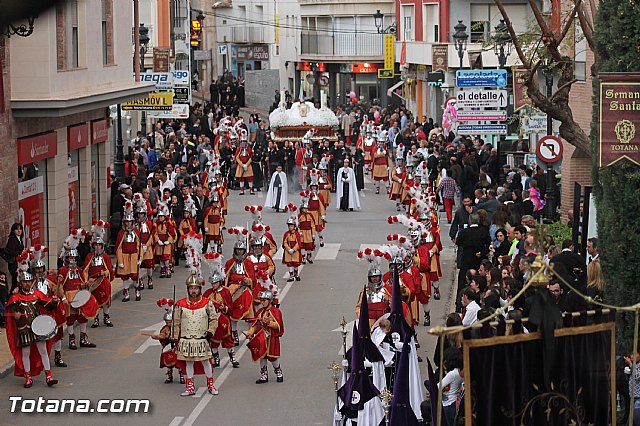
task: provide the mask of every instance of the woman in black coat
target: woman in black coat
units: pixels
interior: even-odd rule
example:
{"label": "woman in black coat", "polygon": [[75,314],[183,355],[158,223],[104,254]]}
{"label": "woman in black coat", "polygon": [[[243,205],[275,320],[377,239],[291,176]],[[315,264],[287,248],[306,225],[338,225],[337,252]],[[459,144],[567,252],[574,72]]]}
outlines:
{"label": "woman in black coat", "polygon": [[11,289],[11,294],[17,285],[17,271],[18,267],[16,257],[22,253],[24,249],[23,238],[23,226],[19,223],[13,223],[10,234],[8,238],[6,246],[3,251],[3,258],[8,264],[8,268],[12,278]]}

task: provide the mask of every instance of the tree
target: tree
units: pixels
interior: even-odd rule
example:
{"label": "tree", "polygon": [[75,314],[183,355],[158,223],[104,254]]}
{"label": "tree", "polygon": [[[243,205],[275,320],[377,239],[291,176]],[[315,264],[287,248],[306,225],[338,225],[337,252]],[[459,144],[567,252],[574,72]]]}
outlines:
{"label": "tree", "polygon": [[[640,221],[637,216],[640,211],[640,168],[627,162],[620,162],[599,171],[595,161],[593,175],[594,193],[596,197],[598,234],[601,253],[601,264],[605,278],[605,300],[612,305],[626,306],[640,302],[640,263],[637,258],[640,253]],[[600,0],[596,17],[594,37],[599,72],[640,72],[640,4],[633,0]],[[625,344],[630,352],[634,331],[634,314],[619,314],[616,334],[619,341]],[[598,96],[594,96],[592,128],[592,158],[596,158],[598,146],[597,132]],[[598,94],[598,84],[594,81],[594,91]]]}
{"label": "tree", "polygon": [[[502,15],[512,40],[514,47],[523,66],[528,71],[524,85],[528,88],[528,94],[534,106],[561,123],[559,130],[563,139],[587,155],[591,155],[589,135],[578,124],[574,119],[569,103],[569,94],[572,86],[575,81],[573,58],[566,54],[563,45],[567,40],[569,33],[577,19],[580,23],[585,38],[589,47],[593,50],[593,17],[595,13],[595,6],[592,0],[587,7],[583,0],[574,0],[573,10],[562,21],[558,28],[552,28],[540,9],[536,0],[527,0],[535,18],[535,27],[531,34],[516,34],[502,0],[494,0]],[[553,69],[555,73],[559,75],[558,88],[552,96],[548,97],[541,91],[536,77],[537,71],[546,67]]]}

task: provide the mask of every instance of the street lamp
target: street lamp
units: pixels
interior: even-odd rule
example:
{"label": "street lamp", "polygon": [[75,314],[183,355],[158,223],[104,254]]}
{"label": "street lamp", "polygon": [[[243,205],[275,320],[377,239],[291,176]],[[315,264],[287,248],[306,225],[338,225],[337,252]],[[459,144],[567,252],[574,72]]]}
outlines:
{"label": "street lamp", "polygon": [[454,28],[455,32],[453,35],[455,45],[458,52],[460,63],[460,68],[464,67],[463,66],[463,62],[464,52],[466,50],[467,40],[469,36],[466,32],[467,27],[462,22],[462,20],[459,20],[457,25]]}
{"label": "street lamp", "polygon": [[[499,24],[495,27],[494,44],[494,52],[498,58],[500,70],[505,67],[507,58],[511,52],[512,44],[512,40],[504,20],[501,19]],[[498,141],[496,146],[498,160],[497,163],[497,170],[496,175],[498,179],[498,184],[500,181],[501,164],[500,157],[500,145],[504,138],[501,136]],[[506,47],[506,53],[504,52]]]}
{"label": "street lamp", "polygon": [[[500,68],[504,68],[506,64],[507,57],[510,55],[512,47],[512,40],[504,20],[500,20],[500,23],[495,27],[494,46],[494,51],[497,57],[499,62]],[[506,47],[506,53],[504,52]]]}
{"label": "street lamp", "polygon": [[[376,28],[378,34],[396,34],[396,24],[395,22],[390,25],[386,28],[383,28],[384,22],[384,16],[379,9],[373,15]],[[386,92],[389,83],[387,79],[382,79],[378,78],[378,84],[377,86],[379,99],[382,107],[386,107],[388,103]],[[385,49],[385,42],[383,37],[381,42],[382,46],[383,56]]]}
{"label": "street lamp", "polygon": [[375,26],[376,26],[378,33],[381,33],[381,29],[383,24],[383,18],[384,16],[379,9],[378,9],[374,15]]}
{"label": "street lamp", "polygon": [[[552,223],[555,219],[556,213],[556,205],[555,194],[554,179],[555,175],[552,163],[547,161],[547,167],[546,174],[547,172],[546,203],[547,217]],[[547,60],[543,71],[545,78],[546,96],[549,100],[553,94],[554,75],[554,71],[551,60]],[[552,117],[547,112],[547,135],[553,135]]]}

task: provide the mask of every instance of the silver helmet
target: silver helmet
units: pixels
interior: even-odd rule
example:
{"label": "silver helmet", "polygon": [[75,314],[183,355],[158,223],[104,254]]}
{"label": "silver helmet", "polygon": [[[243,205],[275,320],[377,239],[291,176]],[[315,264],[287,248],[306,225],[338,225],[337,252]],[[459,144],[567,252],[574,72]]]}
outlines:
{"label": "silver helmet", "polygon": [[19,271],[17,277],[18,282],[32,281],[35,279],[33,275],[30,271]]}
{"label": "silver helmet", "polygon": [[170,310],[164,312],[166,313],[163,316],[164,321],[172,321],[172,313],[174,313]]}
{"label": "silver helmet", "polygon": [[[367,285],[369,289],[374,290],[378,290],[383,286],[382,275],[382,271],[377,268],[373,268],[368,270],[368,283]],[[375,277],[378,277],[378,279],[374,280]]]}
{"label": "silver helmet", "polygon": [[32,262],[31,266],[33,269],[38,268],[46,268],[46,265],[44,261],[45,260],[39,259]]}
{"label": "silver helmet", "polygon": [[209,280],[211,284],[218,282],[224,282],[225,278],[224,274],[221,272],[216,270],[211,276]]}
{"label": "silver helmet", "polygon": [[267,290],[259,292],[258,297],[260,300],[265,299],[271,301],[273,301],[274,297],[273,292],[270,291],[270,290]]}
{"label": "silver helmet", "polygon": [[65,259],[70,257],[74,257],[78,258],[79,256],[77,249],[70,249],[65,252]]}
{"label": "silver helmet", "polygon": [[295,217],[291,217],[287,220],[286,224],[289,225],[293,225],[297,227],[297,222]]}

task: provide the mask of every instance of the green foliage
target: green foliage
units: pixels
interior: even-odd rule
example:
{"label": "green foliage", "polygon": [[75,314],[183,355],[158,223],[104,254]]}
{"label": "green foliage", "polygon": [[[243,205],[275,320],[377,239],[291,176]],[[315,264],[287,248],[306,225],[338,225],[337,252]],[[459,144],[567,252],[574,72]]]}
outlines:
{"label": "green foliage", "polygon": [[559,221],[546,225],[546,231],[549,236],[553,237],[554,243],[560,250],[564,240],[572,238],[572,229],[568,226]]}
{"label": "green foliage", "polygon": [[[640,302],[640,263],[638,259],[640,252],[640,222],[637,217],[640,207],[640,168],[626,161],[622,161],[605,169],[599,170],[594,162],[592,174],[596,199],[598,233],[602,267],[605,278],[605,301],[615,306],[628,306]],[[640,72],[640,3],[634,0],[600,0],[595,26],[595,38],[598,72]],[[618,315],[618,325],[616,333],[619,342],[628,349],[632,346],[634,321],[633,314]],[[594,98],[592,126],[592,148],[593,158],[597,159],[597,118],[598,108],[597,83],[594,79]]]}

